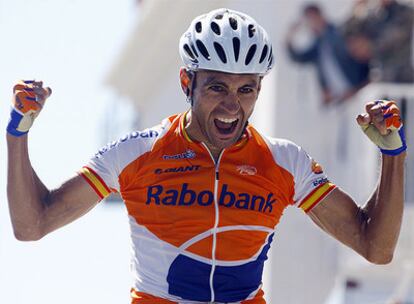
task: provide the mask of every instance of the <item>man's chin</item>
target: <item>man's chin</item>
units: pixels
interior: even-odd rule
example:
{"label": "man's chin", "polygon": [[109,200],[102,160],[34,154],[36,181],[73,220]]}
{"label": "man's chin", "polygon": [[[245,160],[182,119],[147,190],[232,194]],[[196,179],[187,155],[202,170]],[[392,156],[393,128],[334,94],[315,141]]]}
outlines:
{"label": "man's chin", "polygon": [[210,140],[210,144],[216,149],[225,149],[230,147],[236,143],[241,136],[243,132],[244,131],[239,129],[234,130],[233,134],[223,134],[216,129],[214,125],[213,127],[208,134],[208,136]]}
{"label": "man's chin", "polygon": [[237,141],[238,137],[234,137],[232,138],[228,138],[220,139],[222,138],[217,138],[213,141],[212,142],[214,147],[218,149],[226,149],[234,145]]}

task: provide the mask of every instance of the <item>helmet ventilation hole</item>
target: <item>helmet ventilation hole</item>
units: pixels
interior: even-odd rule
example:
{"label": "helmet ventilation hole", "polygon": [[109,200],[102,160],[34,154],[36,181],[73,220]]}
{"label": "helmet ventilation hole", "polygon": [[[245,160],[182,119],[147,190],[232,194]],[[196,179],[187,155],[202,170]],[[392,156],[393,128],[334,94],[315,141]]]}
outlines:
{"label": "helmet ventilation hole", "polygon": [[239,38],[235,37],[234,39],[233,37],[233,46],[235,61],[237,62],[239,58],[240,48],[240,42]]}
{"label": "helmet ventilation hole", "polygon": [[229,19],[229,23],[230,25],[233,30],[237,30],[238,26],[237,20],[235,18],[231,17]]}
{"label": "helmet ventilation hole", "polygon": [[223,18],[223,14],[219,14],[215,16],[215,19],[220,20]]}
{"label": "helmet ventilation hole", "polygon": [[192,43],[190,43],[191,49],[195,55],[197,58],[198,56],[198,54],[196,49]]}
{"label": "helmet ventilation hole", "polygon": [[201,33],[202,29],[202,24],[200,21],[195,24],[195,28],[197,33]]}
{"label": "helmet ventilation hole", "polygon": [[221,33],[220,27],[219,26],[216,22],[212,22],[211,25],[210,24],[212,30],[215,34],[220,35]]}
{"label": "helmet ventilation hole", "polygon": [[188,45],[189,44],[184,44],[184,46],[183,47],[185,51],[192,61],[196,62],[197,64],[198,62],[198,61],[195,57],[193,53]]}
{"label": "helmet ventilation hole", "polygon": [[219,57],[223,63],[227,63],[227,60],[225,52],[223,48],[219,43],[215,42],[214,43],[214,47]]}
{"label": "helmet ventilation hole", "polygon": [[253,24],[249,24],[251,25],[248,25],[248,32],[249,38],[252,38],[254,35],[256,31],[256,30]]}
{"label": "helmet ventilation hole", "polygon": [[271,55],[270,60],[268,65],[269,69],[272,65],[273,61],[273,55]]}
{"label": "helmet ventilation hole", "polygon": [[245,65],[248,65],[250,63],[254,56],[256,52],[257,46],[258,45],[254,44],[249,48],[245,61]]}
{"label": "helmet ventilation hole", "polygon": [[201,40],[197,39],[196,42],[197,47],[202,55],[208,60],[210,60],[211,59],[206,47],[205,46]]}
{"label": "helmet ventilation hole", "polygon": [[262,63],[266,57],[267,55],[268,50],[268,46],[266,45],[265,45],[262,51],[261,57],[260,58],[259,63]]}

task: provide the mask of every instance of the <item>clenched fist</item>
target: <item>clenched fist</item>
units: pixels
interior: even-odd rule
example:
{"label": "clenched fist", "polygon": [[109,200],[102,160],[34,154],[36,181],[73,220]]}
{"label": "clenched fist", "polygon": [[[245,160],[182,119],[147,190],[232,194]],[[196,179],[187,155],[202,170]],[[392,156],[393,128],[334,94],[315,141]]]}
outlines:
{"label": "clenched fist", "polygon": [[32,125],[35,119],[39,114],[46,100],[51,94],[51,89],[47,87],[43,88],[43,82],[31,80],[21,80],[14,86],[13,91],[12,105],[10,119],[7,128],[8,133],[15,136],[21,136],[27,133]]}
{"label": "clenched fist", "polygon": [[366,135],[378,146],[383,154],[392,155],[397,155],[403,152],[407,149],[404,132],[403,124],[400,115],[400,110],[394,101],[384,100],[377,100],[366,104],[366,113],[358,115],[357,121]]}

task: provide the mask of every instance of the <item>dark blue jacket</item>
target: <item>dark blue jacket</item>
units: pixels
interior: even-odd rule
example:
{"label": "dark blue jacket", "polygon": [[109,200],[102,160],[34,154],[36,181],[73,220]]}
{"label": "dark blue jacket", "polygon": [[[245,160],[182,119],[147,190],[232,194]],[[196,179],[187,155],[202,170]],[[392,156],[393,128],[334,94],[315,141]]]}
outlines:
{"label": "dark blue jacket", "polygon": [[351,85],[355,88],[363,85],[368,81],[369,75],[369,64],[359,62],[352,58],[347,49],[345,41],[343,37],[333,25],[329,24],[323,34],[317,38],[311,47],[303,51],[296,51],[289,43],[288,49],[291,59],[297,62],[308,63],[312,63],[316,65],[319,81],[323,89],[327,89],[326,75],[324,75],[322,67],[321,49],[323,41],[330,44],[332,48],[334,56],[340,68]]}

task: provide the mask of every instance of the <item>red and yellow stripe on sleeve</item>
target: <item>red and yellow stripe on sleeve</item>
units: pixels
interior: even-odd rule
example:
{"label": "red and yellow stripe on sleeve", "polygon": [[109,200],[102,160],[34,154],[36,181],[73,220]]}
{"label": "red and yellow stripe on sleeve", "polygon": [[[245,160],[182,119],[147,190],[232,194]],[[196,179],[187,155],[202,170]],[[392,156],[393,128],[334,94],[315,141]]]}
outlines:
{"label": "red and yellow stripe on sleeve", "polygon": [[299,207],[302,208],[307,214],[314,207],[324,198],[337,186],[329,182],[328,182],[321,185],[315,189],[300,203]]}
{"label": "red and yellow stripe on sleeve", "polygon": [[79,172],[85,179],[89,184],[95,191],[101,199],[102,199],[110,195],[111,191],[109,188],[102,179],[95,171],[88,167],[84,166]]}

